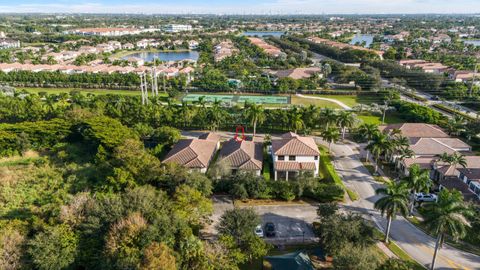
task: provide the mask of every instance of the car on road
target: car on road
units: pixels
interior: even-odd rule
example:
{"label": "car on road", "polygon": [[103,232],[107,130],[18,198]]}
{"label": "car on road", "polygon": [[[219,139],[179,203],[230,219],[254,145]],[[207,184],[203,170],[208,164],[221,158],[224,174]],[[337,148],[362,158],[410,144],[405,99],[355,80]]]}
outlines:
{"label": "car on road", "polygon": [[274,223],[270,222],[267,222],[265,225],[265,236],[268,237],[275,237],[276,234],[275,227]]}
{"label": "car on road", "polygon": [[261,225],[257,225],[257,227],[255,229],[255,233],[258,237],[262,238],[264,237],[264,233]]}
{"label": "car on road", "polygon": [[420,193],[416,193],[414,196],[415,201],[420,202],[436,202],[437,200],[437,195],[433,194]]}

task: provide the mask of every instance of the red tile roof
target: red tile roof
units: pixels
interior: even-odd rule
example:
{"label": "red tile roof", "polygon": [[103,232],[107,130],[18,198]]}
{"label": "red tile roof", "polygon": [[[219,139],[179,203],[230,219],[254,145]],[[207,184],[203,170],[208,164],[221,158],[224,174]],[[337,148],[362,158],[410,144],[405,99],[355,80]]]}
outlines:
{"label": "red tile roof", "polygon": [[263,161],[263,146],[261,143],[249,141],[245,141],[238,142],[234,139],[231,139],[223,144],[220,154],[219,160],[226,161],[231,167],[240,169],[249,170],[261,170]]}
{"label": "red tile roof", "polygon": [[[177,163],[184,166],[188,168],[207,168],[211,159],[216,151],[218,140],[202,139],[185,139],[179,141],[170,151],[165,158],[163,162],[172,162]],[[205,137],[209,137],[209,135],[201,135]]]}
{"label": "red tile roof", "polygon": [[320,153],[318,147],[313,138],[309,137],[302,137],[294,133],[290,132],[283,135],[281,139],[272,141],[272,150],[275,155],[286,155],[291,156],[289,155],[300,156],[318,156]]}
{"label": "red tile roof", "polygon": [[315,163],[313,162],[304,162],[284,161],[276,161],[275,164],[275,170],[278,171],[294,171],[311,170],[315,170],[316,168]]}

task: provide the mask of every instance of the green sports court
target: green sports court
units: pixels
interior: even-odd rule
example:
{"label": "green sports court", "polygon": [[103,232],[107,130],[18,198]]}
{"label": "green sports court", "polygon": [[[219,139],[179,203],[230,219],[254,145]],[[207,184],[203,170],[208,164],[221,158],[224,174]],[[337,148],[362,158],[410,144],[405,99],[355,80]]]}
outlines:
{"label": "green sports court", "polygon": [[259,104],[290,104],[290,98],[285,96],[261,95],[220,95],[212,94],[214,95],[206,94],[188,94],[183,97],[182,101],[189,102],[194,102],[198,101],[200,97],[204,97],[205,102],[213,102],[218,101],[231,104],[238,103],[243,103],[247,102]]}

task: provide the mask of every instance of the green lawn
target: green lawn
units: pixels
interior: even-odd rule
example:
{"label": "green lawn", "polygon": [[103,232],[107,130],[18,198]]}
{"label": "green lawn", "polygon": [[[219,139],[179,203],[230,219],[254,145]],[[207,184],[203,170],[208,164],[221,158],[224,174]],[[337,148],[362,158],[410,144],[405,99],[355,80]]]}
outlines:
{"label": "green lawn", "polygon": [[378,103],[381,101],[378,96],[372,96],[358,95],[360,96],[352,95],[314,95],[316,96],[326,98],[334,99],[342,102],[347,105],[351,107],[353,107],[359,104],[367,104]]}
{"label": "green lawn", "polygon": [[[364,123],[371,124],[375,124],[377,125],[382,124],[381,117],[382,116],[374,115],[358,115],[358,118],[364,122]],[[385,119],[386,124],[404,123],[405,121],[398,116],[394,114],[387,114],[386,118]]]}
{"label": "green lawn", "polygon": [[[20,91],[24,90],[30,93],[34,93],[45,92],[48,94],[68,93],[74,90],[77,90],[81,92],[86,94],[89,93],[96,95],[115,94],[121,95],[136,96],[140,95],[142,93],[140,91],[128,90],[122,90],[100,89],[92,89],[70,88],[34,88],[24,87],[20,87],[16,90]],[[160,96],[165,96],[167,95],[163,93],[159,93]]]}

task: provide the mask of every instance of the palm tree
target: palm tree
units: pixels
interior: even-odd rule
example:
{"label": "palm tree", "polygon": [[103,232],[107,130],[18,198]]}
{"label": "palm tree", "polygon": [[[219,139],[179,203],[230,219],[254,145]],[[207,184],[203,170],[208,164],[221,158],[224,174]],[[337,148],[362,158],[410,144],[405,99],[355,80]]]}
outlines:
{"label": "palm tree", "polygon": [[465,217],[474,215],[474,213],[464,202],[463,196],[459,191],[443,189],[439,192],[437,202],[429,203],[425,206],[424,223],[428,226],[426,227],[437,235],[434,254],[430,268],[432,270],[435,268],[436,256],[437,258],[441,243],[445,235],[450,235],[456,240],[466,236],[466,227],[471,226]]}
{"label": "palm tree", "polygon": [[245,109],[246,118],[250,121],[253,126],[253,137],[255,137],[256,133],[256,129],[257,123],[262,124],[265,120],[265,114],[262,105],[258,105],[254,103],[250,104],[245,103]]}
{"label": "palm tree", "polygon": [[464,129],[465,131],[465,122],[466,122],[464,118],[458,115],[456,115],[456,116],[448,120],[447,123],[446,127],[450,135],[458,136]]}
{"label": "palm tree", "polygon": [[290,112],[290,127],[296,134],[297,132],[297,130],[304,128],[304,123],[302,119],[302,115],[296,106]]}
{"label": "palm tree", "polygon": [[181,106],[179,112],[182,117],[181,117],[183,120],[183,126],[186,127],[190,123],[192,116],[192,111],[190,107],[188,106],[187,102],[183,101]]}
{"label": "palm tree", "polygon": [[371,142],[366,146],[366,150],[371,152],[374,155],[375,159],[375,173],[379,172],[378,171],[378,165],[380,157],[380,156],[386,153],[389,153],[393,147],[392,141],[390,139],[387,135],[382,133],[378,133],[378,134],[374,136]]}
{"label": "palm tree", "polygon": [[467,162],[465,156],[460,154],[456,152],[455,152],[452,154],[444,153],[440,155],[438,155],[440,161],[447,163],[449,166],[453,166],[455,170],[457,167],[457,165],[459,165],[465,168],[467,167]]}
{"label": "palm tree", "polygon": [[345,138],[346,129],[348,128],[352,128],[356,123],[357,121],[355,116],[356,115],[349,111],[341,111],[338,115],[336,121],[337,119],[337,123],[342,130],[342,140],[346,139]]}
{"label": "palm tree", "polygon": [[413,194],[420,192],[428,192],[432,185],[432,181],[430,178],[429,171],[420,168],[419,164],[414,164],[409,168],[409,172],[408,176],[403,179],[403,180],[407,185],[411,192],[410,209],[410,216],[413,212],[414,204],[414,199]]}
{"label": "palm tree", "polygon": [[340,133],[337,127],[330,127],[325,130],[321,132],[320,136],[326,141],[329,143],[329,153],[331,150],[332,143],[333,143],[337,142],[340,137]]}
{"label": "palm tree", "polygon": [[[377,136],[380,132],[377,125],[373,124],[363,123],[365,124],[360,125],[357,130],[358,134],[368,143],[370,143],[376,135]],[[366,154],[366,159],[368,162],[369,156],[369,152],[367,149]]]}
{"label": "palm tree", "polygon": [[328,129],[330,124],[334,124],[336,121],[337,114],[336,114],[335,110],[334,110],[330,108],[324,108],[324,109],[320,111],[320,116],[319,116],[321,123],[325,124],[326,125],[326,129]]}
{"label": "palm tree", "polygon": [[385,213],[387,220],[387,225],[385,233],[385,242],[388,243],[389,241],[389,235],[392,221],[398,213],[405,217],[408,213],[408,203],[409,199],[408,192],[408,188],[406,184],[402,182],[391,182],[386,184],[386,188],[380,188],[376,190],[376,194],[385,195],[376,201],[374,205],[375,209],[380,210],[382,217]]}
{"label": "palm tree", "polygon": [[213,131],[217,131],[217,130],[221,123],[224,116],[224,112],[226,112],[220,108],[220,101],[215,100],[215,101],[209,109],[208,114],[207,112],[207,117],[211,123],[210,126],[212,130]]}

